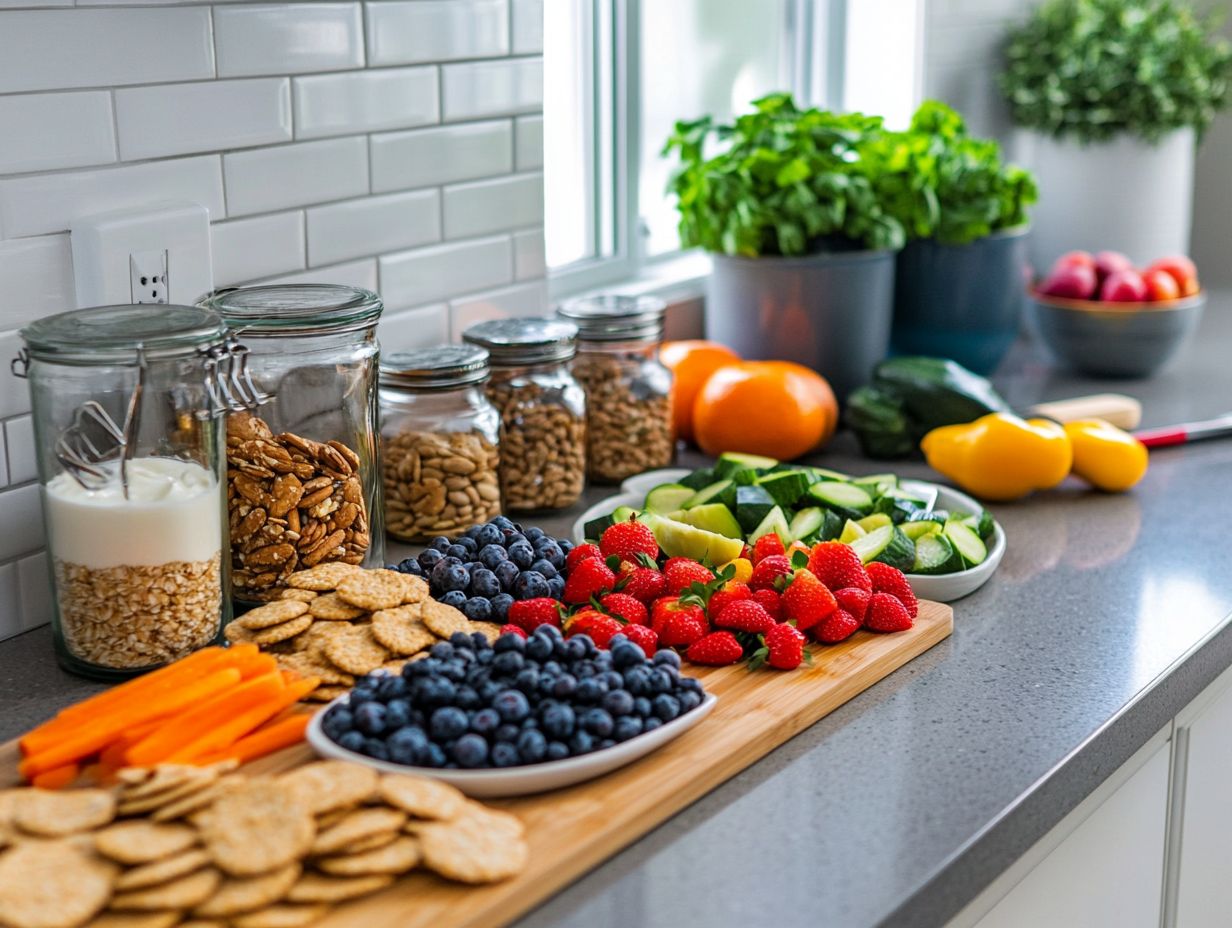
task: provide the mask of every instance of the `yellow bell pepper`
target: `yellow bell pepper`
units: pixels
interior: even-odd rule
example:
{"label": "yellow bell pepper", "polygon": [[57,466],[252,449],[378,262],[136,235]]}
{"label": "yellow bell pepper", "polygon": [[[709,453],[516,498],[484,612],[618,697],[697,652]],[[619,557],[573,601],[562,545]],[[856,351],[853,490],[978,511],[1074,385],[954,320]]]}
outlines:
{"label": "yellow bell pepper", "polygon": [[1128,433],[1100,419],[1070,421],[1064,428],[1073,446],[1073,473],[1098,489],[1110,492],[1123,492],[1138,483],[1146,473],[1148,466],[1148,450],[1141,442]]}
{"label": "yellow bell pepper", "polygon": [[1072,461],[1072,442],[1062,427],[1047,419],[1024,420],[1008,413],[992,413],[969,423],[936,428],[925,435],[921,442],[921,447],[930,466],[956,482],[962,488],[983,499],[1002,501],[1020,498],[1035,490],[1050,488],[1058,484],[1069,474]]}

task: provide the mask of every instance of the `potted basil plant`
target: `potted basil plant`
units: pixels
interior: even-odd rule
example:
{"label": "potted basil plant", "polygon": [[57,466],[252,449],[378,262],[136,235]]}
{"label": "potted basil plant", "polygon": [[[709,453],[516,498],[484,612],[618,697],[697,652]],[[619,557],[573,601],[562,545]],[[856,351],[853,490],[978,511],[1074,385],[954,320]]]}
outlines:
{"label": "potted basil plant", "polygon": [[790,94],[776,93],[754,101],[752,111],[720,125],[708,117],[677,124],[663,151],[681,162],[668,188],[677,198],[680,237],[684,247],[700,247],[714,255],[706,306],[707,336],[729,346],[746,358],[793,360],[825,375],[840,398],[867,380],[871,368],[887,354],[892,312],[894,253],[906,242],[902,223],[883,207],[878,190],[880,161],[869,148],[882,131],[882,119],[856,113],[840,114],[797,106]]}
{"label": "potted basil plant", "polygon": [[1034,217],[1031,256],[1037,269],[1044,272],[1060,254],[1074,249],[1119,250],[1141,265],[1162,255],[1187,253],[1192,209],[1194,148],[1218,111],[1228,104],[1232,54],[1227,42],[1214,38],[1214,24],[1177,0],[1046,0],[1009,37],[1001,85],[1015,123],[1022,128],[1018,154],[1037,176],[1043,197]]}

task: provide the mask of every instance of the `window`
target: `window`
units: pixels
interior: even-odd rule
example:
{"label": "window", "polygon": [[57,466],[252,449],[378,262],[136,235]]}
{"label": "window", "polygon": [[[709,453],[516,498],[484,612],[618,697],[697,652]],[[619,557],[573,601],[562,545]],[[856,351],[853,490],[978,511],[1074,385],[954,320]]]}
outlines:
{"label": "window", "polygon": [[890,125],[904,125],[920,96],[922,0],[549,0],[545,4],[545,116],[546,242],[553,297],[628,281],[680,256],[674,205],[665,191],[672,167],[658,155],[675,121],[709,113],[723,119],[746,108],[750,101],[771,90],[788,89],[807,104],[883,113]]}

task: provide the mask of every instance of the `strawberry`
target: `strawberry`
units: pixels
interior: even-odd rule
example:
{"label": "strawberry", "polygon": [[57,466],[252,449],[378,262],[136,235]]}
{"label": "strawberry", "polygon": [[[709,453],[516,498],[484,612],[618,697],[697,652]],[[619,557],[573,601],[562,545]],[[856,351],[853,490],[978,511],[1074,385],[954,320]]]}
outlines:
{"label": "strawberry", "polygon": [[907,608],[895,597],[888,593],[874,593],[871,597],[864,624],[869,630],[877,632],[895,632],[912,628],[913,620]]}
{"label": "strawberry", "polygon": [[648,526],[631,518],[630,520],[613,524],[604,531],[600,540],[600,551],[605,558],[615,556],[625,560],[636,561],[643,554],[652,559],[657,559],[660,551],[653,532]]}
{"label": "strawberry", "polygon": [[561,628],[561,603],[545,596],[521,601],[516,601],[509,606],[508,617],[510,623],[530,632],[540,625],[547,624]]}
{"label": "strawberry", "polygon": [[795,571],[790,583],[782,594],[783,612],[787,619],[794,621],[797,628],[802,631],[808,630],[831,614],[838,607],[835,598],[831,591],[806,568]]}
{"label": "strawberry", "polygon": [[[839,608],[811,629],[811,633],[816,640],[823,643],[839,643],[854,634],[861,627],[861,622],[845,609]],[[863,591],[856,591],[864,594],[869,595]]]}
{"label": "strawberry", "polygon": [[785,555],[786,552],[782,541],[777,534],[771,532],[757,539],[753,546],[751,561],[755,566],[767,557]]}
{"label": "strawberry", "polygon": [[869,591],[858,588],[846,588],[835,591],[834,595],[839,608],[847,612],[858,624],[863,624],[871,595]]}
{"label": "strawberry", "polygon": [[624,622],[636,625],[646,626],[649,622],[649,613],[645,604],[627,593],[619,592],[603,594],[599,599],[599,603],[607,613],[616,617]]}
{"label": "strawberry", "polygon": [[669,614],[661,628],[657,629],[660,644],[670,647],[689,647],[708,634],[710,629],[704,618],[696,612],[687,609],[674,611]]}
{"label": "strawberry", "polygon": [[562,597],[566,603],[579,604],[588,603],[592,596],[612,588],[616,579],[614,572],[600,558],[590,558],[582,561],[569,573]]}
{"label": "strawberry", "polygon": [[808,563],[808,569],[823,583],[832,590],[854,587],[872,591],[872,583],[859,557],[851,547],[840,542],[820,542],[813,547]]}
{"label": "strawberry", "polygon": [[524,629],[517,625],[511,624],[506,624],[500,627],[500,635],[511,634],[516,634],[524,639],[528,638],[528,633]]}
{"label": "strawberry", "polygon": [[585,543],[579,545],[572,549],[566,557],[566,572],[570,571],[578,564],[585,560],[595,558],[601,558],[602,554],[598,546],[590,543]]}
{"label": "strawberry", "polygon": [[587,634],[598,648],[607,648],[611,639],[614,635],[622,632],[625,628],[620,621],[593,609],[586,609],[571,617],[568,621],[568,635]]}
{"label": "strawberry", "polygon": [[678,595],[694,583],[709,584],[715,579],[713,572],[698,562],[687,559],[682,559],[674,563],[669,562],[664,569],[664,576],[666,580],[668,592]]}
{"label": "strawberry", "polygon": [[748,585],[754,590],[772,588],[779,577],[790,573],[791,569],[790,560],[784,555],[771,555],[763,558],[755,567]]}
{"label": "strawberry", "polygon": [[737,663],[743,656],[743,648],[732,633],[727,631],[721,631],[708,634],[692,643],[686,651],[685,658],[694,663],[719,666]]}
{"label": "strawberry", "polygon": [[890,594],[899,600],[913,619],[918,615],[918,601],[904,573],[896,568],[879,562],[870,562],[865,568],[871,580],[874,592]]}
{"label": "strawberry", "polygon": [[768,588],[754,591],[751,598],[762,606],[776,622],[781,620],[783,616],[782,600],[780,594],[772,588]]}
{"label": "strawberry", "polygon": [[715,626],[739,631],[761,634],[774,627],[775,621],[761,605],[751,599],[731,602],[722,609],[714,620]]}
{"label": "strawberry", "polygon": [[736,580],[730,580],[722,587],[711,594],[707,607],[707,613],[712,618],[717,615],[728,605],[735,602],[748,599],[752,593],[746,583]]}
{"label": "strawberry", "polygon": [[654,602],[651,612],[651,626],[661,637],[668,620],[681,613],[687,613],[703,625],[707,625],[706,615],[701,605],[695,603],[683,602],[676,596],[664,596]]}
{"label": "strawberry", "polygon": [[666,593],[666,580],[660,572],[652,568],[644,567],[638,567],[630,572],[619,587],[620,592],[630,595],[648,606]]}
{"label": "strawberry", "polygon": [[658,648],[658,634],[652,629],[644,625],[629,625],[624,627],[623,632],[631,641],[640,646],[647,656],[652,656]]}
{"label": "strawberry", "polygon": [[665,573],[670,568],[680,564],[693,563],[697,563],[694,559],[681,556],[676,556],[667,559],[662,566],[661,570]]}
{"label": "strawberry", "polygon": [[777,669],[789,670],[797,668],[803,660],[805,637],[797,628],[787,623],[777,623],[763,635],[764,655],[760,649],[755,656],[760,656],[771,666]]}

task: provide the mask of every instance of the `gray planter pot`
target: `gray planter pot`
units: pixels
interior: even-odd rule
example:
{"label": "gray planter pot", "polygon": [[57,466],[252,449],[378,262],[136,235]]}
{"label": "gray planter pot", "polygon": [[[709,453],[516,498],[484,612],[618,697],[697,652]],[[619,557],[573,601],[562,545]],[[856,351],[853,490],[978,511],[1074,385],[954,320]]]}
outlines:
{"label": "gray planter pot", "polygon": [[798,258],[748,258],[714,255],[707,296],[706,336],[732,348],[747,360],[789,360],[808,366],[826,377],[839,400],[868,381],[873,366],[887,355],[893,306],[894,251],[884,250],[823,254]]}
{"label": "gray planter pot", "polygon": [[1003,231],[965,245],[945,245],[930,241],[911,242],[897,255],[892,346],[897,354],[949,357],[976,373],[987,374],[993,370],[1010,347],[1019,330],[1026,290],[1030,280],[1028,249],[1029,227]]}

